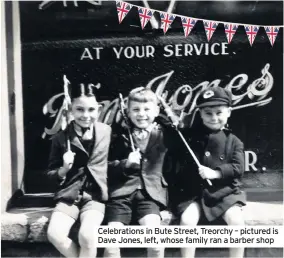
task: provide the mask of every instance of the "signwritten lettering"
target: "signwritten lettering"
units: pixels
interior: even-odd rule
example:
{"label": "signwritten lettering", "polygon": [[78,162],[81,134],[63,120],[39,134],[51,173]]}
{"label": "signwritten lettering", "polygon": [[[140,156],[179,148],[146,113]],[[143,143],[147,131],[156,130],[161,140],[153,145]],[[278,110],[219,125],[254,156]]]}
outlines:
{"label": "signwritten lettering", "polygon": [[[168,91],[165,89],[168,82],[174,71],[172,71],[156,77],[145,86],[152,89],[157,94],[164,97],[173,110],[179,115],[181,120],[187,115],[191,115],[190,127],[192,125],[196,111],[196,100],[202,90],[207,89],[205,88],[220,86],[221,80],[217,79],[211,82],[205,81],[192,88],[190,85],[183,85],[177,88],[175,92],[168,98]],[[261,72],[262,76],[248,85],[245,93],[238,95],[238,92],[243,91],[243,89],[248,80],[248,76],[245,74],[240,74],[234,77],[225,87],[232,92],[233,100],[233,110],[255,106],[262,106],[267,104],[272,101],[272,97],[267,98],[267,96],[271,90],[273,85],[273,78],[269,70],[270,65],[267,63]],[[56,116],[54,124],[51,129],[45,128],[42,138],[44,138],[48,135],[52,135],[56,133],[60,130],[63,111],[63,103],[58,110],[52,107],[57,99],[62,98],[62,104],[64,97],[64,93],[59,93],[49,99],[43,108],[43,113],[52,117]],[[119,100],[117,98],[113,100],[105,100],[100,103],[101,107],[99,114],[99,121],[109,124],[120,121],[121,118],[119,110]],[[252,151],[247,151],[245,156],[246,160],[245,169],[247,171],[251,170],[257,171],[255,165],[257,161],[257,155]],[[182,104],[178,104],[179,95],[183,95],[184,102]],[[247,96],[246,100],[253,101],[241,105],[237,105],[246,98]]]}
{"label": "signwritten lettering", "polygon": [[[195,44],[171,44],[163,46],[163,51],[162,56],[167,57],[197,56],[202,55],[229,55],[228,49],[228,43],[222,42],[224,43],[215,43],[211,44],[207,43]],[[157,53],[155,47],[151,45],[141,45],[137,46],[130,46],[112,47],[112,52],[117,60],[123,58],[128,59],[139,58],[154,58]],[[90,48],[84,48],[80,56],[80,60],[100,60],[103,56],[103,52],[106,51],[103,47],[94,47]]]}

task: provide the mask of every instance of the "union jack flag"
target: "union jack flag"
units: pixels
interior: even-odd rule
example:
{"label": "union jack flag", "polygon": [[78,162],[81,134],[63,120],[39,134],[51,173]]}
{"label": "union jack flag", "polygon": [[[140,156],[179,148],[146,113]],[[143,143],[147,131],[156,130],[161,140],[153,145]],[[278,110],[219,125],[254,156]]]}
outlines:
{"label": "union jack flag", "polygon": [[233,37],[235,33],[236,32],[239,25],[237,24],[224,23],[225,33],[229,44],[230,43],[231,43]]}
{"label": "union jack flag", "polygon": [[204,23],[205,30],[207,37],[208,40],[209,42],[214,32],[218,25],[218,22],[209,21],[205,21],[205,20],[203,21]]}
{"label": "union jack flag", "polygon": [[154,12],[154,11],[151,10],[146,8],[140,7],[138,7],[138,11],[140,19],[142,29],[144,29],[144,28],[148,22],[151,18]]}
{"label": "union jack flag", "polygon": [[181,19],[184,31],[185,37],[187,37],[196,23],[197,21],[197,19],[186,17],[181,17]]}
{"label": "union jack flag", "polygon": [[270,42],[273,47],[276,38],[280,29],[280,28],[278,25],[277,27],[271,26],[265,26],[265,30],[269,39]]}
{"label": "union jack flag", "polygon": [[128,13],[132,7],[132,5],[125,2],[120,1],[116,1],[117,10],[118,14],[119,23],[123,22],[122,21]]}
{"label": "union jack flag", "polygon": [[253,25],[245,25],[245,30],[247,34],[251,47],[256,37],[257,33],[259,29],[259,26]]}
{"label": "union jack flag", "polygon": [[161,28],[163,29],[164,33],[166,33],[169,27],[174,20],[175,19],[175,15],[162,12],[160,12],[161,22]]}

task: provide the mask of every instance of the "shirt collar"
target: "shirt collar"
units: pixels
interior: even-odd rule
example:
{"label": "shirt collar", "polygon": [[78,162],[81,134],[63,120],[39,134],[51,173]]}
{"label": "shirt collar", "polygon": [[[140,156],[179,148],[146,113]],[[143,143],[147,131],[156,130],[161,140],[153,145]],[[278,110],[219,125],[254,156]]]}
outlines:
{"label": "shirt collar", "polygon": [[144,129],[142,129],[135,127],[134,128],[135,131],[146,131],[150,134],[154,127],[155,128],[157,125],[157,123],[155,122],[153,123],[146,128]]}
{"label": "shirt collar", "polygon": [[91,135],[93,132],[93,125],[89,126],[91,127],[83,128],[74,122],[73,125],[74,130],[76,134],[80,137],[84,137],[83,136],[88,130]]}

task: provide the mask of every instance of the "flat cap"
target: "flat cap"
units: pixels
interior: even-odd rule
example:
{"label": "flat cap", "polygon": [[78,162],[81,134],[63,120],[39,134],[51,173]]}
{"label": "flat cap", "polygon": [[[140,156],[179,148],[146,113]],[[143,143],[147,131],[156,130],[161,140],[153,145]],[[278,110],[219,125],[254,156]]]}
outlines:
{"label": "flat cap", "polygon": [[219,87],[211,87],[213,88],[209,88],[201,92],[197,100],[197,107],[200,108],[210,106],[215,106],[224,105],[231,106],[232,104],[232,96],[231,92],[223,88]]}

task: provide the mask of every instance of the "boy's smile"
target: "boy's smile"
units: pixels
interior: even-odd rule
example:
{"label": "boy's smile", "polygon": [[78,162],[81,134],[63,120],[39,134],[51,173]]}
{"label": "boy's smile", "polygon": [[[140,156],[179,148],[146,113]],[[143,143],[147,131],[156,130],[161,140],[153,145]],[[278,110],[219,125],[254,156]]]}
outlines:
{"label": "boy's smile", "polygon": [[224,128],[227,123],[228,119],[229,118],[231,114],[231,110],[229,107],[225,106],[212,106],[210,107],[205,107],[200,109],[200,114],[203,121],[203,124],[210,129],[214,131],[220,130]]}
{"label": "boy's smile", "polygon": [[156,103],[155,103],[151,101],[147,102],[141,102],[131,101],[128,105],[128,111],[127,109],[129,119],[130,119],[135,126],[141,129],[145,129],[149,127],[152,124],[159,113],[159,108]]}
{"label": "boy's smile", "polygon": [[96,99],[93,97],[82,96],[73,100],[72,105],[72,114],[76,123],[80,126],[84,128],[90,127],[92,123],[93,124],[96,119],[98,115],[98,105]]}

